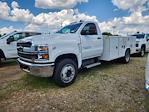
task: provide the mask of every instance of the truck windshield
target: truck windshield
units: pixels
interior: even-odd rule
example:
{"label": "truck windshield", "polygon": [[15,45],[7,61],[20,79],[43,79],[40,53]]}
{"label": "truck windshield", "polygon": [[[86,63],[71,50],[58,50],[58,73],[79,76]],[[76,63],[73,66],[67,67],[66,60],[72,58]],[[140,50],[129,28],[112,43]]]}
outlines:
{"label": "truck windshield", "polygon": [[131,36],[136,36],[137,39],[143,39],[145,35],[146,34],[135,34],[137,35],[133,35]]}
{"label": "truck windshield", "polygon": [[66,34],[67,33],[76,33],[79,28],[80,27],[82,23],[78,23],[76,24],[72,24],[64,27],[60,30],[57,32],[56,33]]}

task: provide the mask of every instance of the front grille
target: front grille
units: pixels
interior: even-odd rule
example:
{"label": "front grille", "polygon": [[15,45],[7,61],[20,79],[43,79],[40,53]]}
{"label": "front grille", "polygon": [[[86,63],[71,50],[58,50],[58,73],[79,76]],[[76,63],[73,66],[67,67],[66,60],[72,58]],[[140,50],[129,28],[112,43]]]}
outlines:
{"label": "front grille", "polygon": [[25,54],[18,52],[18,56],[23,58],[30,59],[38,59],[38,55],[36,54],[31,54],[33,53],[27,54]]}
{"label": "front grille", "polygon": [[23,43],[19,42],[21,43],[17,43],[17,47],[21,46],[22,47],[31,47],[32,45],[32,43],[30,42],[23,42],[25,43],[21,42]]}
{"label": "front grille", "polygon": [[19,52],[23,52],[23,48],[21,47],[19,48],[17,48],[18,53]]}
{"label": "front grille", "polygon": [[[39,58],[38,57],[38,55],[36,54],[31,53],[32,46],[31,48],[32,44],[31,42],[18,42],[17,45],[18,56],[21,58],[30,59],[31,60]],[[29,54],[29,52],[30,52],[30,53]]]}

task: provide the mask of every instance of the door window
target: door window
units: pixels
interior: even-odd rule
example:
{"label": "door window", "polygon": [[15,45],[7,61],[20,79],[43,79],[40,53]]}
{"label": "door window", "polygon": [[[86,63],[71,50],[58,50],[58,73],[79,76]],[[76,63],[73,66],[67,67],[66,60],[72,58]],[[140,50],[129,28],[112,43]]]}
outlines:
{"label": "door window", "polygon": [[13,34],[14,41],[17,41],[24,38],[25,36],[26,35],[22,33],[18,33],[14,35]]}
{"label": "door window", "polygon": [[7,41],[11,42],[16,41],[17,41],[24,38],[26,36],[21,33],[17,33],[13,35],[8,38]]}
{"label": "door window", "polygon": [[93,23],[88,23],[88,25],[87,23],[81,32],[81,35],[97,35],[97,29],[95,24]]}

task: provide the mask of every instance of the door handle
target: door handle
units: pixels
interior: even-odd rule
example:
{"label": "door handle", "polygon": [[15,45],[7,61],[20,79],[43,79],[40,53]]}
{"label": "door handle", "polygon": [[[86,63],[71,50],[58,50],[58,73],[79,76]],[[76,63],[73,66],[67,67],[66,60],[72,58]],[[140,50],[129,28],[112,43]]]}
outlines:
{"label": "door handle", "polygon": [[99,39],[101,39],[101,37],[96,38]]}

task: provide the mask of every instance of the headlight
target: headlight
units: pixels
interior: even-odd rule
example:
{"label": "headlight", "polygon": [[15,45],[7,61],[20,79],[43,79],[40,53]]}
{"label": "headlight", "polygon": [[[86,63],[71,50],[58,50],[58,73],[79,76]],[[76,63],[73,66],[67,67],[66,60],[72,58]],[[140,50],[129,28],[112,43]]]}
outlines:
{"label": "headlight", "polygon": [[38,54],[38,59],[44,59],[48,60],[49,58],[49,54]]}
{"label": "headlight", "polygon": [[44,59],[48,60],[49,58],[49,50],[48,45],[38,45],[36,46],[35,47],[35,51],[37,51],[38,57],[38,59]]}
{"label": "headlight", "polygon": [[49,49],[48,50],[48,45],[39,45],[37,46],[36,47],[36,51],[48,51]]}

